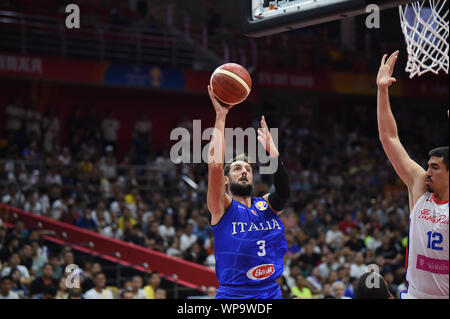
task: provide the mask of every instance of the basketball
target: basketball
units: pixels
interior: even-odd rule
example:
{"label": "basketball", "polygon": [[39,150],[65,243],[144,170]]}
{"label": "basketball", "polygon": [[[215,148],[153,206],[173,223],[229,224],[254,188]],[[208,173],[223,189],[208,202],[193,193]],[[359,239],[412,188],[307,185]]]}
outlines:
{"label": "basketball", "polygon": [[210,85],[217,99],[226,104],[239,104],[245,100],[251,91],[252,81],[249,72],[241,65],[234,63],[227,63],[218,67],[213,73],[210,80]]}

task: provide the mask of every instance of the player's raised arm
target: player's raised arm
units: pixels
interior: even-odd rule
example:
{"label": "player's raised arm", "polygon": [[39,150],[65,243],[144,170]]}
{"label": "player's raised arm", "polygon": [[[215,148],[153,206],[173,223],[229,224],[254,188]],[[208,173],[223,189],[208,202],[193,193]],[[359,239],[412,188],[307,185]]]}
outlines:
{"label": "player's raised arm", "polygon": [[207,205],[212,217],[211,223],[214,225],[218,222],[225,212],[225,208],[229,206],[232,200],[231,197],[226,194],[226,190],[224,172],[225,138],[225,127],[226,115],[233,105],[227,106],[222,105],[215,97],[210,86],[208,86],[208,92],[216,113],[216,116],[214,129],[209,146],[208,159],[208,180]]}
{"label": "player's raised arm", "polygon": [[377,114],[379,137],[386,154],[398,175],[407,186],[410,193],[415,193],[413,197],[413,203],[417,199],[416,195],[422,195],[426,189],[424,182],[425,170],[412,160],[401,143],[398,134],[396,121],[392,113],[389,98],[388,87],[397,80],[391,76],[398,56],[399,51],[396,51],[385,61],[387,54],[383,56],[377,77],[378,94],[377,95]]}
{"label": "player's raised arm", "polygon": [[288,175],[280,156],[279,152],[274,142],[264,118],[262,115],[261,122],[261,127],[258,131],[258,140],[263,146],[266,150],[270,157],[278,159],[278,164],[277,171],[273,175],[273,181],[275,189],[275,192],[264,195],[263,198],[268,202],[270,206],[275,212],[280,213],[284,208],[290,196],[290,188]]}

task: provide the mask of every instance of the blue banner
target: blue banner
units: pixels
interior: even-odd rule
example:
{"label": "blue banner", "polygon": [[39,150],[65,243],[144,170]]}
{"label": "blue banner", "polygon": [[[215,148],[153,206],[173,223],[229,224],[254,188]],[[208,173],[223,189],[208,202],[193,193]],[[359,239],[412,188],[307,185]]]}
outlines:
{"label": "blue banner", "polygon": [[123,64],[111,63],[105,73],[103,81],[104,84],[146,88],[166,89],[179,90],[184,90],[185,86],[185,78],[183,72],[175,69],[171,69],[156,67],[140,66],[136,66]]}

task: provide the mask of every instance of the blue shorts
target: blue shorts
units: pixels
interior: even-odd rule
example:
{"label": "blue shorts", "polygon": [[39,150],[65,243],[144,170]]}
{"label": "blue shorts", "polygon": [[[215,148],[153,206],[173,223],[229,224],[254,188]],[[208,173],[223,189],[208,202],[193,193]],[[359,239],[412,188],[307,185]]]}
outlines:
{"label": "blue shorts", "polygon": [[216,299],[282,299],[282,295],[281,290],[279,286],[276,282],[272,282],[266,285],[260,286],[232,286],[220,285],[216,295]]}

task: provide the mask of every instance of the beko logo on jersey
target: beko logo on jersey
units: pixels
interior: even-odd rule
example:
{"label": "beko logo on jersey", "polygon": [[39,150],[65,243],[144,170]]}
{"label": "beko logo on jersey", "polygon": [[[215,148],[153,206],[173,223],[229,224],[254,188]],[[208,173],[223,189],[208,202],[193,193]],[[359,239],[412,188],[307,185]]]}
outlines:
{"label": "beko logo on jersey", "polygon": [[256,224],[252,222],[249,224],[246,222],[232,222],[233,230],[232,234],[242,233],[247,232],[255,231],[268,230],[272,230],[277,229],[281,230],[281,228],[278,222],[274,219],[270,220],[266,220],[265,223],[261,222],[257,226]]}
{"label": "beko logo on jersey", "polygon": [[247,271],[247,277],[252,280],[262,280],[267,278],[273,274],[275,272],[273,264],[262,264],[264,265],[259,265],[252,268]]}
{"label": "beko logo on jersey", "polygon": [[444,224],[448,225],[449,223],[449,219],[446,215],[442,214],[437,216],[435,215],[431,215],[432,213],[433,212],[429,209],[423,209],[419,214],[418,218],[419,220],[421,219],[429,221],[433,223],[440,224]]}

